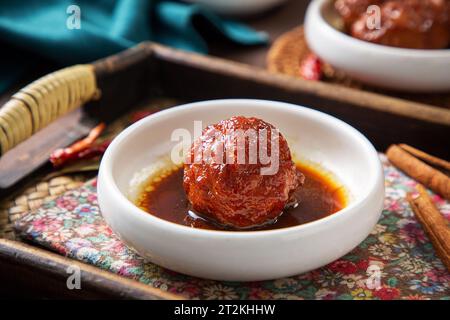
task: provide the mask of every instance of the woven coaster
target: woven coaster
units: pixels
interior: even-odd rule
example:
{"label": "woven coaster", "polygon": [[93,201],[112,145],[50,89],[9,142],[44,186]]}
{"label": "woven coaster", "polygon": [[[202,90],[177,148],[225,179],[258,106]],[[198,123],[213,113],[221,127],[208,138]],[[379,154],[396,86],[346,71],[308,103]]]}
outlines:
{"label": "woven coaster", "polygon": [[[307,45],[304,35],[304,30],[303,26],[299,26],[285,33],[275,40],[268,53],[267,60],[267,69],[272,72],[285,74],[296,77],[300,77],[300,66],[304,58],[311,52]],[[428,94],[418,94],[390,91],[390,90],[375,88],[352,79],[341,72],[333,68],[330,64],[324,63],[323,68],[323,77],[322,81],[330,83],[339,84],[344,86],[378,93],[403,99],[432,105],[440,107],[450,108],[450,93]]]}

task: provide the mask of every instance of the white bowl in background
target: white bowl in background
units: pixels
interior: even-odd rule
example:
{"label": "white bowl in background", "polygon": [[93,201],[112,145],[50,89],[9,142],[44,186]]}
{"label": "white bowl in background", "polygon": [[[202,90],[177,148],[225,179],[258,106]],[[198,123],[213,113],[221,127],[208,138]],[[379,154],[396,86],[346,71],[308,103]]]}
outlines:
{"label": "white bowl in background", "polygon": [[[130,126],[117,136],[106,151],[100,166],[98,182],[98,196],[101,211],[109,226],[127,245],[152,262],[178,272],[203,278],[233,281],[254,281],[278,278],[298,274],[320,267],[337,259],[350,251],[366,238],[377,222],[382,210],[384,195],[384,179],[381,165],[376,151],[369,141],[355,129],[342,121],[324,113],[296,105],[271,101],[245,100],[216,100],[187,104],[156,113]],[[318,163],[334,173],[347,188],[351,196],[349,205],[333,215],[300,226],[268,231],[219,231],[198,229],[180,225],[160,219],[138,208],[128,198],[135,174],[162,158],[167,157],[176,143],[171,141],[171,133],[178,128],[186,128],[192,132],[194,120],[201,120],[205,126],[236,115],[254,116],[265,120],[278,127],[289,143],[291,151],[296,155]]]}
{"label": "white bowl in background", "polygon": [[259,13],[265,11],[282,3],[287,0],[184,0],[184,1],[193,3],[197,3],[203,5],[208,8],[220,14],[231,15],[238,15],[236,16],[249,15]]}
{"label": "white bowl in background", "polygon": [[415,92],[437,92],[450,90],[450,49],[434,50],[423,50],[398,48],[375,44],[354,38],[337,29],[333,26],[338,18],[334,8],[332,0],[312,0],[307,10],[305,20],[305,34],[308,45],[320,58],[352,77],[363,82],[380,87]]}

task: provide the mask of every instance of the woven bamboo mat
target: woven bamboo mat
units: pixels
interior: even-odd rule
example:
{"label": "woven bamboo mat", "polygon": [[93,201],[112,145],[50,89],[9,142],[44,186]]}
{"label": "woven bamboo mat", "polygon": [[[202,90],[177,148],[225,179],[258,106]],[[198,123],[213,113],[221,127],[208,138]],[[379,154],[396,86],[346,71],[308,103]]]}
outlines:
{"label": "woven bamboo mat", "polygon": [[25,213],[38,208],[45,202],[54,199],[66,191],[80,187],[88,178],[90,174],[75,174],[73,175],[64,175],[51,178],[46,178],[38,179],[33,183],[29,184],[26,188],[20,191],[15,195],[0,201],[0,238],[15,239],[15,234],[11,225]]}
{"label": "woven bamboo mat", "polygon": [[[275,40],[269,51],[267,58],[267,69],[272,72],[285,74],[296,77],[300,77],[300,66],[304,58],[311,52],[307,45],[304,35],[304,31],[303,26],[299,26],[285,33]],[[419,94],[398,92],[376,88],[361,83],[348,77],[343,73],[336,70],[328,64],[324,62],[323,69],[323,78],[321,81],[338,84],[362,90],[374,92],[403,99],[432,105],[440,107],[450,108],[450,93],[428,94]]]}
{"label": "woven bamboo mat", "polygon": [[[25,185],[13,194],[4,199],[0,199],[0,238],[5,238],[13,240],[19,240],[15,235],[13,227],[14,222],[20,218],[23,214],[41,207],[46,202],[54,199],[68,191],[79,187],[88,180],[96,176],[97,172],[95,169],[86,171],[83,169],[75,170],[70,173],[58,174],[58,172],[53,172],[45,176],[34,177],[31,182]],[[136,119],[136,115],[140,113],[153,112],[178,104],[175,100],[166,98],[158,98],[149,102],[134,112],[125,115],[113,123],[109,125],[99,140],[107,139],[111,139]],[[90,167],[95,168],[98,164],[98,159],[90,163]]]}

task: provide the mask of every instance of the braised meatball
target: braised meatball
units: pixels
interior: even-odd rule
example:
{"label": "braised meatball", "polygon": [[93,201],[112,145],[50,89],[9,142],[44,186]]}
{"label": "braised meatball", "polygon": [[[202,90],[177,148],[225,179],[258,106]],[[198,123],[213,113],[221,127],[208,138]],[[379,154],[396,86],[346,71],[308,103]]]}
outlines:
{"label": "braised meatball", "polygon": [[[334,3],[336,9],[343,19],[348,32],[354,37],[362,40],[389,46],[417,49],[440,49],[448,47],[450,43],[450,0],[338,0]],[[368,22],[374,16],[366,14],[368,6],[374,4],[380,6],[380,28],[372,28]]]}
{"label": "braised meatball", "polygon": [[[184,167],[183,185],[189,201],[195,213],[208,220],[227,227],[242,229],[259,226],[275,221],[287,204],[292,202],[293,192],[303,184],[304,176],[298,172],[291,158],[291,154],[287,142],[274,126],[260,119],[237,116],[209,126],[204,129],[201,136],[192,145]],[[260,156],[261,151],[269,156],[270,162],[263,160]],[[272,142],[278,135],[278,147]]]}

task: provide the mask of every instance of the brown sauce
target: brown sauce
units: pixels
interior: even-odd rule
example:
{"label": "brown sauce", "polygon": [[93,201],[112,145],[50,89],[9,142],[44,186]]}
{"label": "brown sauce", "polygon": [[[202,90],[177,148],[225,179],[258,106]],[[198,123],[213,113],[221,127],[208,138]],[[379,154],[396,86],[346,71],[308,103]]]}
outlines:
{"label": "brown sauce", "polygon": [[[320,219],[335,213],[345,207],[347,200],[345,188],[341,185],[336,183],[329,175],[314,167],[297,164],[297,168],[305,175],[305,182],[302,188],[297,191],[296,198],[301,200],[297,207],[286,209],[284,213],[279,217],[275,223],[250,230],[266,230],[277,229],[296,226]],[[171,172],[148,182],[139,196],[137,201],[137,205],[148,213],[165,220],[182,225],[198,228],[217,230],[224,230],[224,228],[208,222],[197,216],[191,210],[183,188],[183,168],[177,168]]]}

